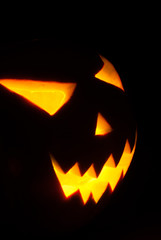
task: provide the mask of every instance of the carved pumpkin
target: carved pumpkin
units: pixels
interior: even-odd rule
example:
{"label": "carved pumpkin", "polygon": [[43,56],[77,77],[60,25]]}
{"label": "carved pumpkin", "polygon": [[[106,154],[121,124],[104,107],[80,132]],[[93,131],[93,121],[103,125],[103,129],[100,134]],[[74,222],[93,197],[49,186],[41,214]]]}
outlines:
{"label": "carved pumpkin", "polygon": [[58,227],[78,225],[86,219],[91,218],[107,200],[118,184],[124,177],[130,165],[135,151],[137,135],[135,126],[122,82],[113,65],[104,57],[91,51],[66,48],[55,46],[38,41],[9,48],[2,53],[3,61],[1,65],[0,80],[0,109],[2,114],[1,121],[1,147],[0,151],[3,171],[2,175],[4,191],[4,198],[12,211],[17,213],[25,219],[22,224],[25,229],[25,223],[35,226],[34,221],[39,226],[50,226],[54,232]]}

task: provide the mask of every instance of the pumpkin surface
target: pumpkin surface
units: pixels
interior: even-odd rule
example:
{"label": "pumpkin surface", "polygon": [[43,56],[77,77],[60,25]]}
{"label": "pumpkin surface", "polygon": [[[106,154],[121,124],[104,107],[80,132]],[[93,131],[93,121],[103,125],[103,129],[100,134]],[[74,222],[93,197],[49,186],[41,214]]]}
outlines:
{"label": "pumpkin surface", "polygon": [[60,46],[51,42],[36,41],[28,43],[11,46],[5,49],[1,54],[0,87],[0,98],[1,126],[0,139],[1,181],[3,191],[4,213],[6,220],[25,230],[29,229],[37,231],[42,226],[53,231],[60,229],[70,230],[81,225],[90,219],[107,204],[111,194],[121,183],[131,163],[135,150],[137,137],[136,126],[123,84],[115,68],[106,58],[91,50],[72,46]]}

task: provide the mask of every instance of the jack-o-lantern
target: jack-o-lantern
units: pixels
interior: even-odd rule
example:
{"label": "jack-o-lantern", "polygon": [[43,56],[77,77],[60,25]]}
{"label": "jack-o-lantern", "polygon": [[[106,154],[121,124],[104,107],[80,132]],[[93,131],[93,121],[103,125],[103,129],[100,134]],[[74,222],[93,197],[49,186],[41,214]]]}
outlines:
{"label": "jack-o-lantern", "polygon": [[137,134],[135,126],[122,82],[113,65],[106,59],[96,53],[61,48],[37,41],[23,45],[19,45],[15,47],[8,47],[1,56],[2,60],[0,75],[1,143],[0,155],[3,174],[1,174],[4,191],[4,198],[7,203],[7,208],[12,209],[12,221],[15,212],[26,219],[22,225],[25,226],[26,221],[35,227],[35,221],[37,225],[49,225],[53,232],[60,226],[70,226],[79,225],[84,219],[89,217],[101,206],[105,203],[118,184],[124,177],[130,165],[135,151]]}

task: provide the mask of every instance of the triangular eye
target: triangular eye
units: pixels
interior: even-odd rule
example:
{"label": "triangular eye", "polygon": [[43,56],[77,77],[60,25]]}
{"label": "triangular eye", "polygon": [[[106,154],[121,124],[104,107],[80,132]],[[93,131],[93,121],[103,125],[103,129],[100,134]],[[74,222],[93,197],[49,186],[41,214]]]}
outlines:
{"label": "triangular eye", "polygon": [[103,116],[99,113],[98,112],[97,121],[95,133],[95,135],[105,135],[112,131],[112,127],[110,125]]}
{"label": "triangular eye", "polygon": [[70,83],[52,82],[40,81],[26,80],[6,79],[2,79],[1,81],[0,79],[0,84],[1,84],[10,90],[22,96],[31,102],[47,112],[51,115],[54,115],[71,97],[75,89],[76,85],[75,83]]}
{"label": "triangular eye", "polygon": [[114,67],[107,59],[100,55],[100,57],[104,64],[102,68],[95,76],[97,78],[102,81],[106,82],[119,88],[124,91],[124,89],[120,78],[117,72]]}

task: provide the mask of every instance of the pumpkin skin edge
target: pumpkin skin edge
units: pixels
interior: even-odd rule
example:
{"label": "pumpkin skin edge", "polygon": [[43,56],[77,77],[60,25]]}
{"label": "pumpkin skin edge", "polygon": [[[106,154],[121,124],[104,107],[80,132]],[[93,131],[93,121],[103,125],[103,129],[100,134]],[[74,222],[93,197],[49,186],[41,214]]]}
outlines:
{"label": "pumpkin skin edge", "polygon": [[[124,124],[124,117],[120,118],[121,126],[125,126],[122,130],[118,131],[119,127],[117,124],[118,119],[117,116],[121,116],[122,111],[116,112],[127,101],[125,94],[118,89],[103,82],[99,81],[95,78],[90,76],[84,77],[84,72],[78,79],[78,85],[76,89],[77,97],[75,93],[71,99],[58,111],[56,115],[50,118],[48,115],[23,99],[23,100],[14,94],[10,94],[2,89],[1,94],[1,102],[5,102],[6,106],[1,106],[2,117],[1,121],[3,126],[8,126],[12,123],[8,130],[3,129],[2,133],[3,139],[3,148],[1,152],[1,159],[3,159],[6,170],[9,173],[3,172],[3,182],[7,181],[5,195],[11,194],[11,198],[14,203],[19,210],[20,215],[23,208],[24,215],[28,215],[26,222],[32,217],[32,211],[35,211],[35,215],[33,214],[38,226],[43,224],[37,220],[38,209],[42,209],[42,218],[46,215],[45,219],[49,218],[51,222],[56,218],[55,222],[62,219],[63,213],[67,216],[72,209],[77,209],[75,216],[80,219],[76,225],[79,226],[85,217],[79,217],[82,210],[82,203],[78,192],[72,197],[68,201],[70,210],[63,210],[68,208],[67,203],[64,206],[61,215],[58,211],[55,218],[51,212],[56,209],[56,204],[60,204],[59,199],[64,204],[64,197],[57,180],[53,173],[49,152],[53,152],[56,156],[60,155],[60,162],[64,164],[63,169],[69,169],[77,158],[81,164],[82,173],[84,173],[90,165],[93,153],[90,153],[99,142],[101,140],[98,148],[98,152],[94,158],[97,159],[104,145],[106,154],[103,158],[109,154],[113,153],[116,159],[120,159],[126,139],[131,137],[135,130],[133,120],[129,125],[132,131],[128,131],[126,123],[133,118],[126,113],[127,107],[122,108],[125,115],[128,116]],[[119,144],[120,140],[119,136],[123,133],[120,150],[115,152],[107,137],[102,140],[101,137],[96,137],[92,135],[96,124],[96,120],[98,112],[104,113],[108,109],[109,113],[104,114],[111,124],[114,130],[110,135],[119,133],[117,143],[115,147]],[[84,209],[84,214],[92,219],[91,213],[94,205],[90,196],[88,205]],[[100,107],[106,97],[105,90],[98,94],[104,88],[108,91],[107,106]],[[40,65],[36,72],[29,71],[28,76],[35,75],[35,81],[39,75]],[[82,139],[84,137],[91,140],[89,145],[90,152]],[[90,115],[89,108],[95,120],[90,119],[88,123],[83,119]],[[23,64],[19,67],[17,63],[17,67],[21,69],[20,74],[22,77],[24,69]],[[92,131],[88,131],[87,137],[85,136],[86,130],[91,123]],[[70,141],[64,137],[63,144],[60,144],[63,138],[63,133],[69,136]],[[69,130],[74,122],[72,133],[65,132],[65,128]],[[70,143],[75,141],[75,146],[69,150]],[[84,90],[82,85],[86,84],[85,79],[90,79]],[[105,142],[109,143],[109,150],[106,152]],[[4,79],[5,71],[5,66],[1,74]],[[90,94],[89,89],[92,93],[91,81],[95,92]],[[58,125],[63,126],[62,130],[56,129]],[[50,204],[52,211],[45,210]],[[13,76],[17,76],[17,69],[15,68]],[[87,159],[85,168],[82,159]],[[71,223],[68,224],[72,226],[74,217],[71,217]],[[58,200],[54,201],[52,197],[58,196]],[[7,77],[13,75],[8,72]],[[134,135],[131,141],[134,144]],[[72,74],[74,80],[76,74]],[[52,78],[49,73],[47,77]],[[115,99],[114,104],[110,102]],[[64,225],[66,224],[67,220],[64,220]],[[97,70],[100,69],[100,62]],[[56,187],[53,188],[53,181]],[[5,109],[9,106],[9,111]],[[83,146],[85,150],[81,152]],[[107,192],[112,192],[109,188]],[[78,209],[78,203],[79,201],[80,206]],[[77,121],[79,117],[79,115],[81,120]],[[11,207],[15,213],[14,207]],[[73,103],[73,99],[77,101]],[[25,72],[24,77],[27,77]],[[4,146],[6,143],[9,146]],[[43,156],[46,161],[43,161]],[[58,210],[61,211],[61,206]],[[119,100],[123,97],[122,101]],[[60,134],[59,138],[56,137]],[[18,129],[17,133],[15,129]],[[49,202],[46,204],[43,202]]]}

